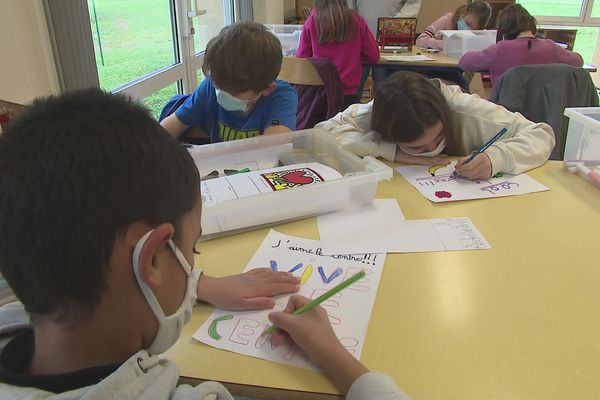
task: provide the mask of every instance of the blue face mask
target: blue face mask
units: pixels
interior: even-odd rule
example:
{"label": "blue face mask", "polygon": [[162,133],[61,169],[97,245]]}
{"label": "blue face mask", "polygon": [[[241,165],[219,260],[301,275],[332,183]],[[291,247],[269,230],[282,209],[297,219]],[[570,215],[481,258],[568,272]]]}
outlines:
{"label": "blue face mask", "polygon": [[249,108],[249,104],[259,98],[260,94],[255,98],[251,100],[245,100],[239,99],[232,95],[227,92],[215,87],[215,91],[217,98],[217,103],[227,111],[235,111],[246,112]]}
{"label": "blue face mask", "polygon": [[457,26],[458,30],[471,30],[471,28],[466,24],[462,18],[457,21]]}

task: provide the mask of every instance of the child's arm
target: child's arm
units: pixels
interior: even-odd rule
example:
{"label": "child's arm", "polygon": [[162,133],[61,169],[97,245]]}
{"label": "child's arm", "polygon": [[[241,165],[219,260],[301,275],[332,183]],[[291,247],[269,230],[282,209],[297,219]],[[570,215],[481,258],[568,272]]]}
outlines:
{"label": "child's arm", "polygon": [[280,344],[290,339],[300,346],[314,362],[325,370],[342,393],[348,394],[347,399],[409,399],[401,391],[393,381],[384,375],[372,373],[343,347],[332,328],[326,311],[319,306],[301,315],[293,315],[292,312],[311,300],[298,295],[290,296],[287,308],[282,312],[273,312],[269,314],[270,320],[280,329],[274,332],[272,338],[274,344]]}
{"label": "child's arm", "polygon": [[465,71],[470,71],[474,72],[481,71],[488,71],[493,64],[497,63],[496,56],[498,45],[496,44],[490,46],[483,50],[479,51],[469,52],[463,55],[459,61],[459,67]]}
{"label": "child's arm", "polygon": [[298,104],[298,96],[296,91],[286,82],[276,81],[277,89],[267,96],[269,104],[265,108],[263,120],[263,135],[269,135],[289,132],[296,130],[296,112]]}
{"label": "child's arm", "polygon": [[179,137],[180,134],[190,127],[189,126],[180,121],[178,117],[173,113],[161,121],[160,125],[175,138]]}
{"label": "child's arm", "polygon": [[448,13],[441,17],[437,20],[432,23],[425,31],[420,34],[416,41],[416,45],[422,48],[426,48],[443,49],[443,41],[438,38],[438,32],[441,30],[455,29],[452,26],[452,13]]}
{"label": "child's arm", "polygon": [[258,268],[244,273],[218,278],[202,274],[198,282],[197,291],[198,300],[206,302],[217,308],[225,310],[245,310],[274,308],[275,300],[271,297],[281,294],[297,292],[299,288],[300,279],[287,272],[275,272],[267,268]]}
{"label": "child's arm", "polygon": [[[503,128],[507,128],[507,132],[494,144],[487,149],[484,154],[480,154],[472,161],[464,166],[464,171],[458,164],[457,171],[469,179],[488,178],[499,172],[513,174],[519,174],[544,164],[547,160],[555,144],[555,137],[552,128],[544,123],[537,123],[530,121],[519,113],[510,112],[501,106],[475,96],[462,93],[458,93],[458,98],[450,100],[454,105],[455,113],[461,120],[461,130],[465,141],[471,143],[473,148],[468,150],[476,150]],[[489,158],[489,170],[480,169],[477,173],[469,174],[465,169],[478,160],[482,163],[486,163]]]}
{"label": "child's arm", "polygon": [[579,53],[567,50],[557,45],[556,46],[557,58],[557,62],[571,65],[577,67],[582,67],[584,62],[582,57]]}

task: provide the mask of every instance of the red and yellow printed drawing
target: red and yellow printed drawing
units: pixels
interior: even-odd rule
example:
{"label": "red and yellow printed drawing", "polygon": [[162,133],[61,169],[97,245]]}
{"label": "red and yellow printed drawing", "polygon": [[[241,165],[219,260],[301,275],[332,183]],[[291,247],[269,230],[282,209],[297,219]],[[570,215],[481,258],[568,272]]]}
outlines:
{"label": "red and yellow printed drawing", "polygon": [[289,170],[270,172],[260,175],[269,185],[274,191],[277,191],[302,186],[314,183],[324,182],[323,177],[310,168],[298,168]]}

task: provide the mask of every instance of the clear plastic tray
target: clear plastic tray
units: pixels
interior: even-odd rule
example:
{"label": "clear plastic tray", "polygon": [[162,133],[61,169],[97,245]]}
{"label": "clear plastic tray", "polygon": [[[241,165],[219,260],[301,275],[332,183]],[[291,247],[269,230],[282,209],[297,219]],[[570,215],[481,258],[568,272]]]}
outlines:
{"label": "clear plastic tray", "polygon": [[337,140],[329,132],[318,129],[310,129],[291,133],[272,135],[194,147],[190,152],[195,160],[202,160],[202,163],[210,165],[211,158],[221,157],[226,154],[230,155],[290,143],[294,152],[282,154],[283,158],[301,160],[308,158],[333,168],[341,174],[342,178],[305,186],[237,199],[204,207],[202,211],[203,240],[210,239],[260,227],[313,216],[372,203],[379,181],[392,179],[393,171],[389,166],[372,157],[361,158],[339,146]]}

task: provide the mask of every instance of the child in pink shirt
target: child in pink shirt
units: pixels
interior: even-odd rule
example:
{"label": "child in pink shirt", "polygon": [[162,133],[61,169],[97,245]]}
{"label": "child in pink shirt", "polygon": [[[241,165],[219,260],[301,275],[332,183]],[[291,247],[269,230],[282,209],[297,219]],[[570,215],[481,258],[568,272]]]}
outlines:
{"label": "child in pink shirt", "polygon": [[416,41],[417,46],[423,48],[443,49],[443,45],[440,30],[478,30],[486,28],[492,12],[490,5],[484,1],[476,1],[468,5],[459,7],[454,13],[447,13],[431,24],[424,32],[420,34]]}
{"label": "child in pink shirt", "polygon": [[561,47],[552,40],[535,38],[537,31],[537,21],[519,3],[507,7],[502,11],[499,18],[498,36],[505,39],[483,50],[467,53],[459,60],[459,66],[466,71],[489,71],[492,86],[494,86],[499,77],[507,70],[518,65],[560,63],[581,67],[583,63],[582,57],[577,53],[569,51]]}
{"label": "child in pink shirt", "polygon": [[377,43],[364,19],[355,11],[349,9],[346,0],[315,0],[315,7],[304,25],[297,52],[295,57],[302,58],[310,57],[325,58],[331,60],[338,70],[341,80],[344,86],[345,108],[352,104],[360,101],[361,94],[357,93],[361,78],[362,68],[362,63],[375,63],[379,61],[380,55]]}

